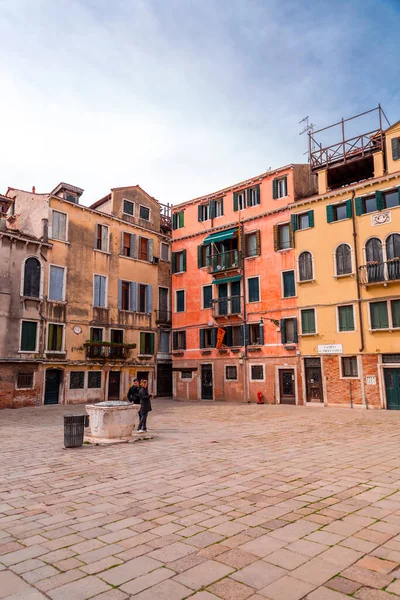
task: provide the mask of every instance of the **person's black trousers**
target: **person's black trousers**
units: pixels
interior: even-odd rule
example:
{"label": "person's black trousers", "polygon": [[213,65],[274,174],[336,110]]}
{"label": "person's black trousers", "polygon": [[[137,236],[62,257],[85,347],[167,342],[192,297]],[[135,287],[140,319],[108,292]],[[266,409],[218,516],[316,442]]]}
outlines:
{"label": "person's black trousers", "polygon": [[139,412],[139,419],[140,419],[139,423],[138,430],[145,430],[146,432],[147,426],[147,418],[148,412],[143,412],[141,409]]}

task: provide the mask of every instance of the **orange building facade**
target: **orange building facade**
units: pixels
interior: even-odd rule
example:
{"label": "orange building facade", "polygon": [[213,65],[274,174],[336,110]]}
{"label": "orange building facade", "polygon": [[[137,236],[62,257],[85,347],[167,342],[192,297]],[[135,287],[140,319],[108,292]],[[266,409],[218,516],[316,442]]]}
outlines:
{"label": "orange building facade", "polygon": [[315,181],[307,166],[294,164],[274,170],[206,196],[177,205],[173,207],[172,286],[173,368],[173,394],[175,399],[256,402],[260,392],[265,403],[303,404],[299,364],[294,239],[290,218],[290,208],[297,201],[316,193]]}

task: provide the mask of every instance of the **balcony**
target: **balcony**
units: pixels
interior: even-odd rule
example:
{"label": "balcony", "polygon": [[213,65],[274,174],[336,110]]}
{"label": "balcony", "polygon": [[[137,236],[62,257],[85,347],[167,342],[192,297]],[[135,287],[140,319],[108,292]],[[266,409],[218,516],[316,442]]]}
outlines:
{"label": "balcony", "polygon": [[136,347],[136,344],[111,343],[109,342],[86,342],[84,345],[86,349],[86,359],[107,360],[126,360],[129,358],[131,349]]}
{"label": "balcony", "polygon": [[214,254],[208,257],[207,258],[207,267],[209,273],[217,273],[235,269],[240,269],[242,266],[242,257],[241,253],[237,250],[231,250],[231,251]]}
{"label": "balcony", "polygon": [[387,285],[388,282],[400,280],[400,260],[396,259],[394,259],[384,262],[371,262],[359,267],[359,280],[361,284],[366,285],[382,284]]}
{"label": "balcony", "polygon": [[156,310],[156,323],[159,324],[171,324],[172,322],[172,312],[168,310],[160,309],[162,310]]}
{"label": "balcony", "polygon": [[215,299],[212,302],[212,316],[215,318],[227,318],[231,316],[237,316],[241,315],[243,303],[243,297],[239,296],[234,296],[225,298]]}

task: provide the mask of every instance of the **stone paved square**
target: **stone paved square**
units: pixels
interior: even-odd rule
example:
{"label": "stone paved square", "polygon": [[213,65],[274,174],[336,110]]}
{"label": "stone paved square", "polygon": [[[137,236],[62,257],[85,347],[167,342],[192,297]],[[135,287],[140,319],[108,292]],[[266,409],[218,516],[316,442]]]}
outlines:
{"label": "stone paved square", "polygon": [[85,411],[83,406],[53,406],[0,412],[0,437],[2,444],[0,474],[0,598],[71,600],[182,600],[189,598],[204,600],[248,598],[274,600],[334,600],[354,596],[366,600],[400,598],[400,438],[397,412],[205,403],[193,403],[156,400],[148,423],[155,438],[145,442],[65,450],[63,446],[63,415]]}

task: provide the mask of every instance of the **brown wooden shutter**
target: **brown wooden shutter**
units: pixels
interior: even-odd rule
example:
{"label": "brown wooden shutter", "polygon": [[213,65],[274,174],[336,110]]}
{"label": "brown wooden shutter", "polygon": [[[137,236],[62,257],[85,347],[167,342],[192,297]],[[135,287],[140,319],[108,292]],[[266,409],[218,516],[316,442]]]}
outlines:
{"label": "brown wooden shutter", "polygon": [[256,253],[258,256],[261,255],[261,237],[260,230],[257,230],[256,233]]}
{"label": "brown wooden shutter", "polygon": [[294,234],[293,229],[291,223],[289,223],[289,227],[290,243],[290,248],[294,248],[295,247],[294,238]]}
{"label": "brown wooden shutter", "polygon": [[242,237],[242,241],[243,247],[242,245],[243,256],[246,257],[248,256],[248,249],[247,236],[245,233]]}
{"label": "brown wooden shutter", "polygon": [[278,225],[274,225],[273,229],[273,233],[274,249],[276,252],[279,251],[279,232]]}

